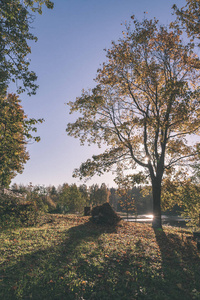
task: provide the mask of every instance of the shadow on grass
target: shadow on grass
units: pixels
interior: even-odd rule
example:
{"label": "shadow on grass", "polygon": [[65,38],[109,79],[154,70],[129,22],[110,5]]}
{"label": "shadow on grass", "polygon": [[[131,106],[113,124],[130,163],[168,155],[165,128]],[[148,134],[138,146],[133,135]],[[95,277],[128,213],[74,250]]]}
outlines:
{"label": "shadow on grass", "polygon": [[[115,300],[133,300],[138,299],[153,300],[199,299],[197,294],[194,290],[198,291],[200,279],[200,275],[197,269],[199,261],[196,261],[197,265],[190,264],[190,257],[198,259],[189,242],[183,250],[181,242],[181,238],[160,232],[155,232],[157,242],[161,251],[162,259],[162,269],[152,268],[153,256],[149,261],[149,256],[146,256],[145,249],[142,238],[134,241],[132,245],[127,244],[124,247],[124,237],[128,242],[128,238],[116,233],[117,227],[95,226],[91,222],[87,222],[81,225],[75,226],[64,232],[64,238],[58,239],[54,245],[50,247],[45,246],[37,251],[22,256],[17,260],[11,259],[1,266],[0,273],[0,300],[26,299],[49,300]],[[176,245],[184,253],[176,252]],[[171,283],[172,276],[178,280]],[[109,244],[112,249],[109,249]]]}
{"label": "shadow on grass", "polygon": [[173,294],[173,300],[177,300],[182,299],[187,300],[196,299],[200,299],[200,259],[191,243],[191,239],[187,239],[183,238],[183,235],[170,233],[167,234],[163,231],[154,229],[156,240],[160,250],[162,259],[162,273],[163,279],[165,283],[165,293],[166,299],[172,299]]}
{"label": "shadow on grass", "polygon": [[93,243],[98,240],[99,236],[104,233],[116,233],[116,227],[97,226],[89,222],[71,228],[65,231],[66,238],[59,244],[49,247],[45,247],[37,251],[21,256],[17,261],[11,258],[8,259],[6,263],[2,264],[0,268],[0,300],[29,299],[40,299],[44,300],[48,299],[65,299],[70,300],[81,299],[84,288],[84,278],[79,278],[79,268],[80,268],[92,276],[96,268],[87,266],[82,256],[89,250],[87,243]]}

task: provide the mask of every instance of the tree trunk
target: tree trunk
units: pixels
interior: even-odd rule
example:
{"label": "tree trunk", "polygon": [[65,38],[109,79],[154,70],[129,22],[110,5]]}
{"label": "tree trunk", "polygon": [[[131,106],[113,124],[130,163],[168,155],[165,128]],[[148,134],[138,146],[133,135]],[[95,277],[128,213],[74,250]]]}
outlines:
{"label": "tree trunk", "polygon": [[155,178],[152,182],[153,201],[153,216],[152,227],[155,228],[162,228],[161,213],[161,180],[160,180],[157,178]]}

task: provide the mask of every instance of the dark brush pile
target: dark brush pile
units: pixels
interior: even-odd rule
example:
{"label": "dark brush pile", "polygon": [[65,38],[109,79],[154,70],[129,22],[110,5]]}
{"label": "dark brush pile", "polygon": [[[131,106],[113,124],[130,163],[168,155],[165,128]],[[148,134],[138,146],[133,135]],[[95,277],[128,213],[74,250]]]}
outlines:
{"label": "dark brush pile", "polygon": [[91,221],[97,224],[108,225],[115,225],[121,220],[120,216],[116,213],[110,205],[109,203],[105,203],[101,205],[94,207],[91,212]]}

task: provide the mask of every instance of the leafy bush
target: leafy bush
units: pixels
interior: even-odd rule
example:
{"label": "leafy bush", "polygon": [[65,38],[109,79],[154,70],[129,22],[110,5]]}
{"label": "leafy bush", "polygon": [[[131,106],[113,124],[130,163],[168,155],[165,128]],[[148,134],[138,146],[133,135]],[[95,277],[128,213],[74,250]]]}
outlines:
{"label": "leafy bush", "polygon": [[196,229],[200,226],[199,222],[200,214],[200,185],[192,181],[192,177],[181,181],[179,180],[172,180],[166,179],[163,181],[162,194],[162,203],[164,204],[162,208],[165,210],[169,209],[172,210],[176,204],[181,210],[180,212],[182,216],[189,219],[187,225]]}
{"label": "leafy bush", "polygon": [[18,198],[14,196],[6,195],[1,195],[0,198],[0,226],[3,228],[11,227],[16,226],[30,226],[34,225],[37,221],[37,219],[39,212],[34,202],[25,202]]}

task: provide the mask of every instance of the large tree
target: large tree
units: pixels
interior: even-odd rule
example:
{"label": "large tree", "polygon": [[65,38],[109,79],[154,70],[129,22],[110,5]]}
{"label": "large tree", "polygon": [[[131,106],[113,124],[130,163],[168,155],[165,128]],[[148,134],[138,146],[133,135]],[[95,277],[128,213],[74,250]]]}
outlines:
{"label": "large tree", "polygon": [[41,1],[43,0],[0,0],[0,93],[5,95],[7,87],[11,81],[16,82],[18,87],[17,92],[19,93],[26,90],[29,95],[35,94],[37,87],[36,81],[37,79],[35,72],[29,70],[30,61],[28,56],[31,52],[31,48],[28,43],[28,41],[37,41],[37,38],[30,31],[31,25],[33,21],[34,17],[33,13],[35,12],[42,13],[42,5],[45,4],[49,8],[53,8],[53,3],[49,0]]}
{"label": "large tree", "polygon": [[0,189],[2,189],[9,186],[11,179],[18,173],[22,173],[24,165],[29,158],[28,152],[26,150],[26,146],[28,141],[32,140],[39,141],[40,139],[38,136],[34,137],[31,133],[37,131],[35,126],[38,122],[42,122],[42,119],[37,120],[33,119],[28,119],[23,110],[19,99],[16,95],[10,94],[6,97],[0,97],[0,158]]}
{"label": "large tree", "polygon": [[161,192],[162,180],[165,173],[173,173],[177,164],[182,165],[198,155],[198,144],[188,144],[187,137],[199,133],[200,121],[199,115],[200,109],[198,81],[199,81],[199,73],[196,68],[200,66],[200,61],[193,51],[193,44],[184,45],[181,39],[182,32],[178,28],[169,29],[159,25],[157,20],[146,20],[139,22],[133,17],[133,30],[130,24],[123,33],[123,37],[116,43],[112,41],[112,48],[107,51],[107,60],[99,70],[96,80],[98,85],[91,91],[83,91],[81,97],[77,98],[75,102],[70,102],[71,113],[78,111],[82,115],[73,123],[69,123],[67,129],[68,134],[80,139],[82,143],[87,142],[107,145],[105,152],[88,160],[75,170],[74,175],[79,177],[101,174],[106,171],[110,171],[114,164],[119,163],[125,168],[133,169],[137,166],[144,169],[149,176],[152,184],[153,202],[153,227],[157,228],[161,227]]}
{"label": "large tree", "polygon": [[[22,172],[24,164],[29,158],[26,148],[27,141],[33,136],[29,133],[33,130],[36,131],[35,124],[43,120],[28,119],[21,106],[18,97],[14,95],[7,95],[7,87],[12,82],[17,83],[17,93],[27,91],[28,95],[35,94],[37,88],[36,81],[37,77],[35,72],[29,70],[30,61],[29,56],[31,49],[28,43],[30,41],[37,41],[37,39],[30,31],[32,23],[34,19],[34,12],[42,14],[42,7],[44,4],[49,8],[53,8],[53,2],[49,0],[0,0],[0,113],[1,117],[0,130],[0,187],[8,186],[11,180],[16,174]],[[38,137],[33,139],[39,141]]]}

